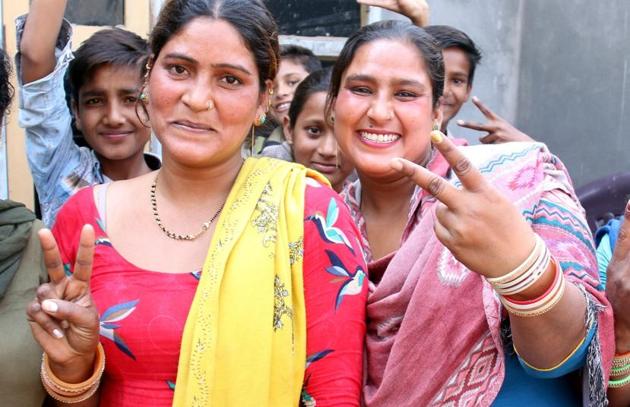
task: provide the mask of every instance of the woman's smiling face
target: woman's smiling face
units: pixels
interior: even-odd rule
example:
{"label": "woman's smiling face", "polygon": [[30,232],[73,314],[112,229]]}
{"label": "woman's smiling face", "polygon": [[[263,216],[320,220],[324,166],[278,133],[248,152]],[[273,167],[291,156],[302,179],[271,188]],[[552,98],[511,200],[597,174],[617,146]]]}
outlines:
{"label": "woman's smiling face", "polygon": [[402,157],[418,163],[426,159],[430,151],[430,132],[439,112],[434,107],[431,80],[419,51],[414,45],[404,40],[379,39],[363,45],[357,50],[352,61],[342,75],[340,88],[334,104],[335,122],[335,135],[344,154],[356,167],[361,176],[378,179],[400,178],[401,176],[390,168],[389,161],[395,157]]}
{"label": "woman's smiling face", "polygon": [[240,148],[256,117],[262,113],[267,103],[267,93],[260,91],[259,77],[255,59],[237,30],[226,21],[200,17],[187,24],[165,44],[155,62],[148,84],[150,99],[148,110],[152,127],[162,144],[164,157],[173,158],[182,165],[197,167],[225,161],[240,155]]}

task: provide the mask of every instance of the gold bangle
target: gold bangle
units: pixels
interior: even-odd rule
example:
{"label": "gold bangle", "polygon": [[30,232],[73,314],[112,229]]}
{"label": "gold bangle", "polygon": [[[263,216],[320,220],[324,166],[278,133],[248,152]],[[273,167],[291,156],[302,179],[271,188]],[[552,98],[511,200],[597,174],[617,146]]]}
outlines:
{"label": "gold bangle", "polygon": [[44,387],[49,395],[56,400],[66,403],[77,403],[85,400],[93,395],[99,387],[100,382],[105,366],[105,354],[102,346],[99,342],[97,346],[97,351],[94,363],[94,370],[90,378],[80,383],[68,383],[63,381],[56,377],[50,368],[48,356],[45,352],[42,357],[41,373],[41,377]]}

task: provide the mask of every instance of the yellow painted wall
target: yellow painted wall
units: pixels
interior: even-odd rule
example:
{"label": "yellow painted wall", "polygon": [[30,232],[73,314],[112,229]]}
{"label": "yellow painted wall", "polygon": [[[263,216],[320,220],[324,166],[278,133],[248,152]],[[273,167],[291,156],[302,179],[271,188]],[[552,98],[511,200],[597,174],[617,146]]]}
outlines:
{"label": "yellow painted wall", "polygon": [[[29,208],[33,209],[33,186],[26,158],[24,136],[23,130],[18,126],[17,107],[17,96],[7,121],[7,151],[9,198],[26,204]],[[148,34],[150,21],[149,0],[125,0],[125,27],[144,37]],[[7,53],[12,56],[16,54],[15,28],[14,21],[17,16],[27,13],[29,0],[2,0]],[[76,47],[93,33],[103,27],[74,26],[73,45]]]}

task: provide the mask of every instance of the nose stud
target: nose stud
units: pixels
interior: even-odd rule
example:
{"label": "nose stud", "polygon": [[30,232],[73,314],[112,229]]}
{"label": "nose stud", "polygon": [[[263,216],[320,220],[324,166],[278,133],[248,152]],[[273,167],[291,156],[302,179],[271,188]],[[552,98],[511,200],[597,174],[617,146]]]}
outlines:
{"label": "nose stud", "polygon": [[212,100],[209,100],[207,103],[207,110],[209,111],[214,109],[215,107],[215,106]]}

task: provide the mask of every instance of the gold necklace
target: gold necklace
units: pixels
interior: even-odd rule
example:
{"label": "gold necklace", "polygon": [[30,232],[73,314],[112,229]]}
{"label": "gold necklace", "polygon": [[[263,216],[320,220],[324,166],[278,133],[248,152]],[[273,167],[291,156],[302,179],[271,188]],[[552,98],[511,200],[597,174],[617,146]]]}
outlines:
{"label": "gold necklace", "polygon": [[155,221],[159,227],[166,235],[168,237],[175,240],[182,240],[191,241],[196,239],[209,229],[210,226],[220,214],[223,208],[223,204],[212,217],[212,218],[201,225],[201,230],[193,235],[188,234],[184,235],[178,234],[173,232],[169,230],[162,224],[161,219],[158,212],[156,196],[157,178],[157,174],[152,184],[150,192],[151,202],[152,209]]}

